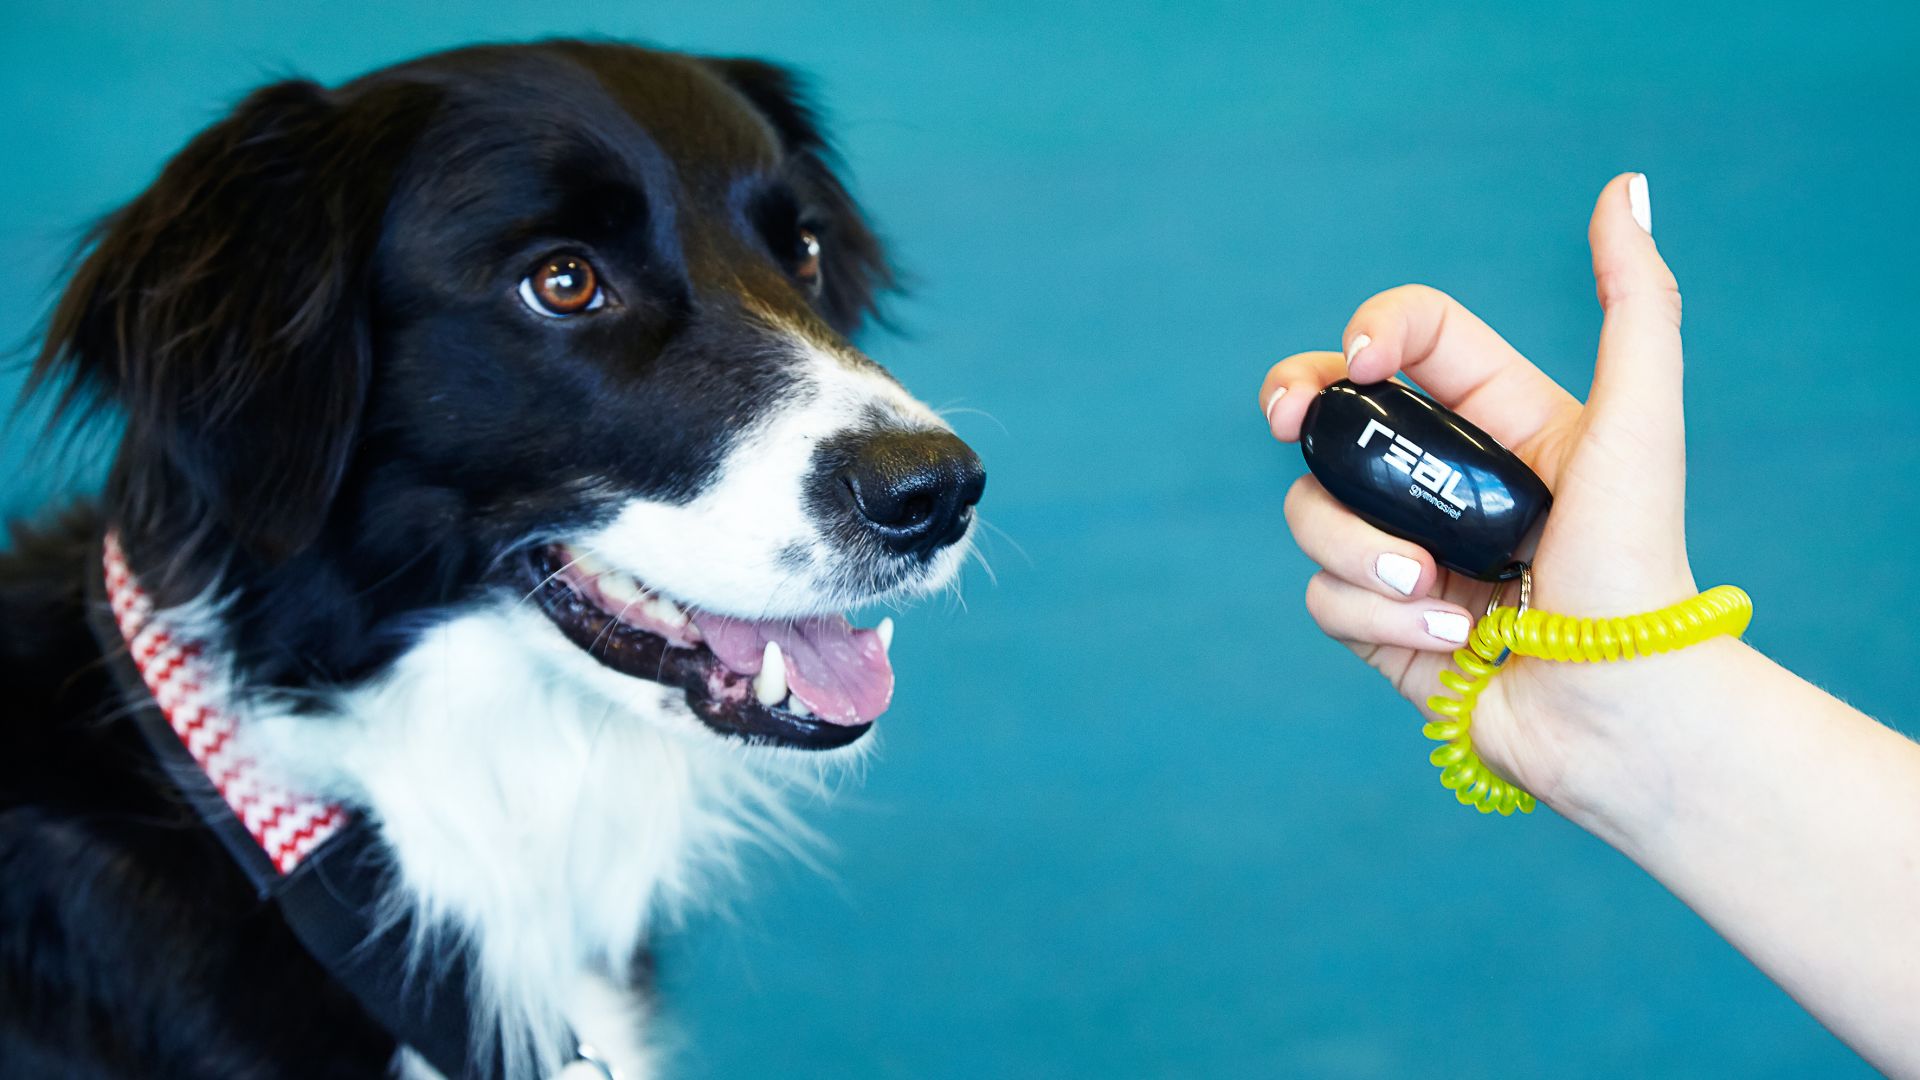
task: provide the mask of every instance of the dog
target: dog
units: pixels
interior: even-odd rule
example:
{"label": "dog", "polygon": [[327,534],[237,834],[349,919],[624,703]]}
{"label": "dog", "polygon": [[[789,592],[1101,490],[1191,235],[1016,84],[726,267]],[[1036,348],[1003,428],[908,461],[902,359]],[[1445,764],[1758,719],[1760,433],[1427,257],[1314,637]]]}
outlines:
{"label": "dog", "polygon": [[841,613],[951,588],[970,549],[985,472],[951,427],[849,341],[894,282],[881,243],[849,193],[803,86],[781,66],[602,42],[556,41],[435,53],[329,88],[296,79],[260,88],[186,146],[146,190],[92,233],[50,318],[28,391],[56,396],[64,417],[110,413],[124,428],[99,500],[15,529],[0,578],[0,1076],[268,1077],[658,1075],[648,935],[725,884],[743,843],[805,843],[789,800],[863,752],[892,693],[891,620],[857,629]]}

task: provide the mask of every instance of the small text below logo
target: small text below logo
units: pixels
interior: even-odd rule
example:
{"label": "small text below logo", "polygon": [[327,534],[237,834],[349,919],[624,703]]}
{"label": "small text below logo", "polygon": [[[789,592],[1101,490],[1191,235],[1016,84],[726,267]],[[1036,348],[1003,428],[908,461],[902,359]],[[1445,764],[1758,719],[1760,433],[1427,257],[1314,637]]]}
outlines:
{"label": "small text below logo", "polygon": [[1365,448],[1376,433],[1382,436],[1385,447],[1382,459],[1391,467],[1410,476],[1412,480],[1452,506],[1463,511],[1469,501],[1456,491],[1462,475],[1460,471],[1423,450],[1419,446],[1375,420],[1369,421],[1357,440],[1357,445]]}

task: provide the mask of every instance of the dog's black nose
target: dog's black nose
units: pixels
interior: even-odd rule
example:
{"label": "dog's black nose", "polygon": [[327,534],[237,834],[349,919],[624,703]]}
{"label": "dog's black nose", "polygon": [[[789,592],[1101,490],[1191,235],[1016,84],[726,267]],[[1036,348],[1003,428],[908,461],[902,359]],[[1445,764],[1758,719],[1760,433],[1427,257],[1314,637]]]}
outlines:
{"label": "dog's black nose", "polygon": [[890,551],[905,555],[925,555],[955,542],[965,534],[984,489],[985,474],[979,458],[962,440],[944,431],[896,431],[870,436],[853,448],[850,458],[838,475],[858,523]]}

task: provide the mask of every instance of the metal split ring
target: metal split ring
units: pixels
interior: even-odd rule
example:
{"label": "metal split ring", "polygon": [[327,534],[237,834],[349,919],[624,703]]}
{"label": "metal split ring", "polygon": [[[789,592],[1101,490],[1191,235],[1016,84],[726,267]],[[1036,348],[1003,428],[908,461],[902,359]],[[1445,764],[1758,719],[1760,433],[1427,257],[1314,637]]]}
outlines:
{"label": "metal split ring", "polygon": [[[1521,564],[1519,575],[1520,584],[1517,614],[1524,615],[1530,607],[1532,580],[1530,564]],[[1490,617],[1499,604],[1506,584],[1506,579],[1495,582],[1487,604],[1484,617]]]}

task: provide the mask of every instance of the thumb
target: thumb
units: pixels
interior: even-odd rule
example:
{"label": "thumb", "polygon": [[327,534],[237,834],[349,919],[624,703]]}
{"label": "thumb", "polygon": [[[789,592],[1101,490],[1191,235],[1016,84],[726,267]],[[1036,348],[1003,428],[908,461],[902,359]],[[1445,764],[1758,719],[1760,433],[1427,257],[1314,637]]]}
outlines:
{"label": "thumb", "polygon": [[1684,521],[1685,483],[1685,440],[1682,392],[1681,298],[1675,278],[1659,254],[1652,237],[1650,195],[1644,173],[1619,175],[1601,192],[1588,230],[1597,292],[1604,314],[1595,373],[1586,412],[1587,437],[1606,449],[1606,456],[1621,468],[1620,479],[1630,479],[1641,521],[1663,532]]}

